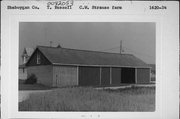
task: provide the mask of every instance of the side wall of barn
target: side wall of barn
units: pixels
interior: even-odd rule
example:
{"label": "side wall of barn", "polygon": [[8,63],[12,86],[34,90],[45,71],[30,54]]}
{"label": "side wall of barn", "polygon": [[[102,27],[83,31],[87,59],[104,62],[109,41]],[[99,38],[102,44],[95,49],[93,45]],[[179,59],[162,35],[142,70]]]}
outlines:
{"label": "side wall of barn", "polygon": [[38,66],[32,66],[27,68],[27,73],[28,75],[35,74],[37,78],[37,83],[42,84],[46,86],[50,86],[51,88],[52,84],[52,80],[53,76],[52,74],[53,74],[52,70],[52,66],[50,65],[42,65]]}
{"label": "side wall of barn", "polygon": [[78,85],[78,67],[76,66],[53,66],[53,87],[59,87],[70,86],[74,86]]}
{"label": "side wall of barn", "polygon": [[138,68],[136,69],[137,77],[137,82],[135,83],[140,84],[150,83],[150,68]]}

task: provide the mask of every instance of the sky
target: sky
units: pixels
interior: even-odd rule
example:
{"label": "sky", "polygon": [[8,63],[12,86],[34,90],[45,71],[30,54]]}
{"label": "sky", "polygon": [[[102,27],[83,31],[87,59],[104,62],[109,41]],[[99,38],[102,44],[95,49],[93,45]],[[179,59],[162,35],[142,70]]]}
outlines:
{"label": "sky", "polygon": [[50,46],[50,41],[52,41],[52,46],[55,47],[59,44],[63,47],[66,48],[86,50],[100,51],[107,52],[120,53],[120,41],[122,40],[123,53],[128,54],[132,54],[149,64],[155,64],[155,51],[156,31],[156,27],[155,23],[151,22],[19,22],[19,61],[21,65],[22,61],[21,56],[24,48],[36,48],[37,45],[44,46]]}

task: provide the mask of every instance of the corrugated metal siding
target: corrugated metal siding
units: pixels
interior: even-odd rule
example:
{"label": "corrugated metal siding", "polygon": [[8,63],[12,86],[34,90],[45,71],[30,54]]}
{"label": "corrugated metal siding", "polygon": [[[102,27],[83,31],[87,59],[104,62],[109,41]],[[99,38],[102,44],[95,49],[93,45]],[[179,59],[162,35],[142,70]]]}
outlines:
{"label": "corrugated metal siding", "polygon": [[150,68],[138,68],[137,71],[137,83],[141,84],[142,82],[142,84],[145,83],[150,83]]}
{"label": "corrugated metal siding", "polygon": [[79,85],[82,86],[95,86],[100,85],[100,68],[98,67],[79,67]]}
{"label": "corrugated metal siding", "polygon": [[112,80],[111,84],[113,85],[117,85],[121,83],[121,68],[112,68]]}
{"label": "corrugated metal siding", "polygon": [[135,83],[135,68],[122,68],[122,72],[120,73],[122,73],[122,77],[121,82],[124,83]]}
{"label": "corrugated metal siding", "polygon": [[77,74],[77,67],[73,66],[53,66],[53,86],[55,87],[70,86],[78,85]]}
{"label": "corrugated metal siding", "polygon": [[105,85],[110,85],[110,68],[104,67],[102,67],[101,70],[101,85],[107,86]]}
{"label": "corrugated metal siding", "polygon": [[51,65],[48,65],[44,66],[35,66],[27,67],[27,71],[28,75],[33,74],[35,74],[37,78],[37,83],[44,84],[42,85],[50,86],[51,88],[52,84],[53,76],[52,70],[52,66]]}

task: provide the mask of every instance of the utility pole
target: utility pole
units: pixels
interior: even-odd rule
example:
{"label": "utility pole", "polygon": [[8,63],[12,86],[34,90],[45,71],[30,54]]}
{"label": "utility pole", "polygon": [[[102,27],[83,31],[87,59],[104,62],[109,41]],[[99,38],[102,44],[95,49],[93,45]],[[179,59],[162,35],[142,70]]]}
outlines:
{"label": "utility pole", "polygon": [[120,40],[120,54],[122,54],[122,40]]}

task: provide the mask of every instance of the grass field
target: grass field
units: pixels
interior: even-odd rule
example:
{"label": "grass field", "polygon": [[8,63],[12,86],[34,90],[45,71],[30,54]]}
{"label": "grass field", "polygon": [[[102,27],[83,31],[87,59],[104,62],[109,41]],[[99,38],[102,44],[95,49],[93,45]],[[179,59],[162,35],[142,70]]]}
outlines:
{"label": "grass field", "polygon": [[155,111],[155,88],[153,87],[139,88],[135,87],[127,89],[109,90],[111,89],[103,90],[99,90],[92,88],[78,87],[74,87],[76,88],[67,88],[55,89],[52,91],[39,94],[31,94],[29,98],[29,99],[19,103],[19,111]]}

